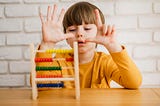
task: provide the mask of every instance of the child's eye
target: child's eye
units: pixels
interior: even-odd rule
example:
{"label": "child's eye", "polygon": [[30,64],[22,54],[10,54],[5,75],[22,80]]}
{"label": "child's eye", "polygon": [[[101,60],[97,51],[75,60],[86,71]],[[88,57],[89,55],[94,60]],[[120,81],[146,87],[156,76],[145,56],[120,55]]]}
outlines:
{"label": "child's eye", "polygon": [[69,29],[70,32],[72,32],[76,30],[77,29]]}
{"label": "child's eye", "polygon": [[86,30],[91,30],[91,28],[83,28]]}

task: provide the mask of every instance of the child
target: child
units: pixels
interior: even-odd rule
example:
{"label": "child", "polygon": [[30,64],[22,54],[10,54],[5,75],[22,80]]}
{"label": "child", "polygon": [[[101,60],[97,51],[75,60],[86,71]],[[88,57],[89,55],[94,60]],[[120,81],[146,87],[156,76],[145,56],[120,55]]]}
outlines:
{"label": "child", "polygon": [[[140,72],[128,55],[124,46],[122,46],[116,41],[115,36],[115,27],[110,25],[106,26],[104,17],[101,11],[95,6],[87,2],[78,2],[70,7],[66,12],[62,9],[60,14],[61,15],[57,16],[57,7],[55,4],[53,8],[49,5],[46,19],[46,21],[40,12],[40,16],[42,25],[42,36],[43,38],[41,43],[39,49],[43,50],[46,49],[53,48],[55,44],[61,41],[66,39],[68,44],[73,48],[73,42],[76,41],[78,42],[79,67],[80,79],[80,84],[81,88],[110,88],[110,84],[111,80],[113,80],[125,88],[137,88],[141,85],[142,79]],[[97,44],[101,44],[109,51],[110,55],[108,55],[102,52],[96,52],[96,48]],[[72,84],[64,83],[65,87],[73,87]],[[61,64],[65,64],[66,63],[58,62]],[[64,32],[62,29],[62,22],[63,26]],[[71,73],[73,72],[68,72]]]}

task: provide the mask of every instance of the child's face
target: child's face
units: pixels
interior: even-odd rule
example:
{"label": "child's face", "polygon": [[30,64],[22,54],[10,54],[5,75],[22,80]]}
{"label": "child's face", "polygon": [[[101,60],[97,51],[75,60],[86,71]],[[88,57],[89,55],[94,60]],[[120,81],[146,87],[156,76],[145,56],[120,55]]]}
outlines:
{"label": "child's face", "polygon": [[85,42],[86,38],[91,37],[95,37],[97,34],[97,28],[95,24],[84,24],[84,23],[81,25],[74,25],[70,26],[66,29],[66,33],[72,33],[74,36],[74,38],[71,38],[67,39],[68,44],[72,47],[73,47],[73,42],[76,41],[78,42],[78,47],[79,53],[85,53],[89,51],[94,50],[96,45],[95,43],[86,42],[86,40]]}

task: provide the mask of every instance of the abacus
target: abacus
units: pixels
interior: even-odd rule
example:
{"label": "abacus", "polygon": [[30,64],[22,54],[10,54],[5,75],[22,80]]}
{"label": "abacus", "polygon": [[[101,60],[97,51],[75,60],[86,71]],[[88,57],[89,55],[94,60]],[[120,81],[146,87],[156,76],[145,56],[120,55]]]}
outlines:
{"label": "abacus", "polygon": [[[32,93],[32,99],[35,100],[37,99],[38,95],[38,88],[44,88],[42,87],[49,88],[63,88],[64,84],[63,85],[63,81],[74,81],[75,89],[75,98],[78,99],[80,98],[80,93],[79,76],[79,69],[78,52],[78,46],[77,42],[74,42],[73,47],[73,49],[58,49],[40,50],[35,50],[34,45],[35,44],[30,44],[31,54],[31,65],[32,63],[31,75]],[[54,55],[61,54],[69,53],[73,54],[72,57],[66,58],[47,57],[43,58],[44,57],[37,57],[36,54],[39,53],[45,53]],[[68,67],[54,66],[53,62],[54,61],[62,61],[71,62],[74,64],[73,67]],[[74,71],[74,75],[72,76],[66,76],[62,74],[62,70],[66,70],[64,69],[73,69]],[[53,66],[47,67],[43,65],[49,64],[53,65]],[[43,64],[42,66],[38,66],[37,64]],[[48,72],[48,74],[43,74],[43,72]]]}

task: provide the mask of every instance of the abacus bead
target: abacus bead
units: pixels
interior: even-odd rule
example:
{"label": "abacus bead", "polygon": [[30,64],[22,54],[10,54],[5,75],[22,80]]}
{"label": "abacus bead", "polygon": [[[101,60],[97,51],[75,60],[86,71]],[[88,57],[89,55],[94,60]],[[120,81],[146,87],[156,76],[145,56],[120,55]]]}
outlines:
{"label": "abacus bead", "polygon": [[66,61],[73,61],[73,58],[66,58]]}

